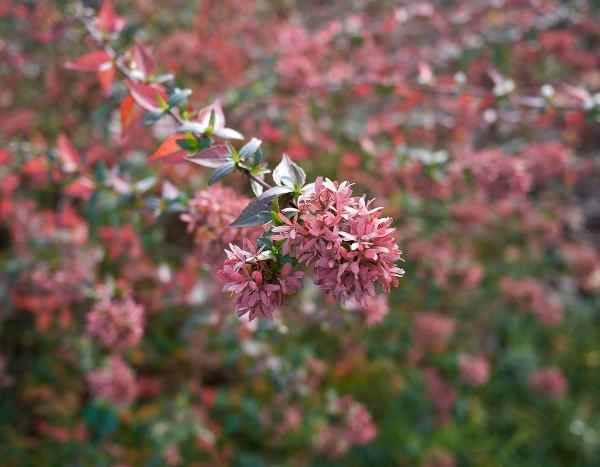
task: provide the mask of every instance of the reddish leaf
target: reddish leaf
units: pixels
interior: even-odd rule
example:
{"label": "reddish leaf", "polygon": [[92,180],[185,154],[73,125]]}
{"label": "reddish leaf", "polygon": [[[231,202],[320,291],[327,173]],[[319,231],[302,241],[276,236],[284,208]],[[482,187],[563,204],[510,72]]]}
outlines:
{"label": "reddish leaf", "polygon": [[32,159],[25,163],[22,168],[22,172],[28,175],[34,175],[47,173],[49,168],[48,165],[48,160],[44,157],[37,157],[39,158]]}
{"label": "reddish leaf", "polygon": [[219,167],[225,163],[230,153],[229,149],[226,145],[218,144],[204,150],[187,158],[192,163],[206,167],[215,168]]}
{"label": "reddish leaf", "polygon": [[112,33],[121,31],[125,25],[125,19],[117,15],[112,3],[112,0],[104,0],[101,7],[97,18],[96,23],[99,29],[103,32],[108,33]]}
{"label": "reddish leaf", "polygon": [[8,165],[11,161],[11,157],[10,153],[6,150],[4,149],[0,149],[0,165]]}
{"label": "reddish leaf", "polygon": [[140,44],[136,44],[133,49],[133,62],[138,70],[140,71],[145,78],[152,73],[155,67],[155,61],[150,55],[146,47]]}
{"label": "reddish leaf", "polygon": [[141,107],[146,110],[156,112],[161,110],[160,104],[162,98],[162,101],[167,101],[167,95],[163,85],[153,84],[147,85],[128,80],[126,83],[135,102]]}
{"label": "reddish leaf", "polygon": [[96,72],[112,66],[112,59],[108,53],[104,51],[94,51],[96,52],[91,52],[80,57],[74,61],[66,62],[65,68],[77,71]]}
{"label": "reddish leaf", "polygon": [[156,151],[149,157],[150,161],[167,158],[175,158],[177,159],[185,157],[187,155],[187,151],[183,150],[177,143],[176,141],[185,137],[180,133],[176,133],[166,138]]}
{"label": "reddish leaf", "polygon": [[114,67],[110,66],[109,68],[103,69],[98,71],[97,74],[102,89],[106,95],[109,95],[111,91],[116,71]]}
{"label": "reddish leaf", "polygon": [[121,130],[123,131],[127,130],[136,119],[140,116],[140,112],[136,108],[134,104],[135,102],[131,95],[124,98],[120,105]]}
{"label": "reddish leaf", "polygon": [[87,177],[83,176],[74,181],[65,188],[64,192],[69,195],[78,198],[85,199],[87,200],[92,194],[94,190],[95,186],[93,180]]}
{"label": "reddish leaf", "polygon": [[80,156],[78,152],[71,142],[65,134],[61,133],[58,137],[57,143],[58,155],[61,162],[63,170],[68,173],[76,171],[79,165],[80,161]]}

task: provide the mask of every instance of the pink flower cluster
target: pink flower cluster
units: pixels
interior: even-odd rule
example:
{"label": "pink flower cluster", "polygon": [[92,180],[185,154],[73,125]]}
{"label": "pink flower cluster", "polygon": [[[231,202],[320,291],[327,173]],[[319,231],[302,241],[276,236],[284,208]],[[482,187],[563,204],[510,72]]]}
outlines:
{"label": "pink flower cluster", "polygon": [[456,391],[437,369],[429,367],[424,369],[424,380],[427,396],[432,401],[437,413],[437,420],[440,425],[448,423],[451,419],[451,411],[453,410],[457,397]]}
{"label": "pink flower cluster", "polygon": [[259,228],[245,229],[233,228],[229,226],[249,202],[247,198],[239,195],[233,189],[219,185],[214,185],[196,193],[194,197],[190,202],[189,210],[180,217],[187,225],[188,231],[194,233],[198,256],[204,264],[212,265],[220,263],[222,256],[222,251],[231,243],[240,244],[244,239],[255,240],[263,230]]}
{"label": "pink flower cluster", "polygon": [[454,332],[456,324],[454,319],[435,312],[424,312],[417,315],[414,320],[412,330],[413,341],[416,348],[422,351],[429,351],[433,353],[442,353],[446,348],[447,344]]}
{"label": "pink flower cluster", "polygon": [[313,268],[315,283],[327,295],[341,302],[355,301],[363,306],[368,298],[375,296],[377,283],[387,292],[392,286],[396,286],[404,271],[395,264],[402,256],[394,237],[395,229],[390,227],[393,219],[380,217],[381,208],[372,208],[365,198],[352,196],[351,185],[346,182],[338,183],[327,179],[317,178],[313,190],[302,195],[298,201],[298,212],[290,219],[280,215],[283,225],[274,227],[272,240],[283,241],[283,253],[293,256],[301,263]]}
{"label": "pink flower cluster", "polygon": [[332,414],[341,417],[341,425],[333,426],[327,426],[324,430],[320,432],[317,442],[320,449],[328,453],[334,457],[340,456],[347,452],[349,448],[355,445],[364,445],[369,443],[377,436],[377,427],[373,422],[370,414],[365,407],[350,396],[346,396],[334,400],[330,408]]}
{"label": "pink flower cluster", "polygon": [[144,330],[144,307],[136,303],[129,297],[122,300],[111,300],[108,298],[104,298],[94,306],[87,317],[87,331],[89,335],[101,341],[106,347],[121,350],[135,346],[141,340]]}
{"label": "pink flower cluster", "polygon": [[557,296],[545,290],[539,282],[531,278],[515,279],[508,277],[501,279],[501,288],[503,293],[509,300],[522,306],[529,312],[535,315],[539,322],[546,326],[550,327],[559,325],[563,319],[564,311],[562,303],[558,300]]}
{"label": "pink flower cluster", "polygon": [[302,271],[294,271],[290,263],[284,263],[278,271],[277,263],[266,258],[262,258],[250,242],[246,242],[245,250],[232,244],[226,252],[227,258],[218,274],[224,285],[223,291],[230,292],[236,296],[235,305],[237,313],[240,317],[248,314],[249,320],[259,317],[271,318],[274,311],[282,304],[283,296],[293,294],[301,287],[303,275]]}
{"label": "pink flower cluster", "polygon": [[490,375],[490,366],[488,360],[484,357],[475,355],[461,354],[459,357],[459,367],[460,377],[463,382],[471,386],[480,386],[485,384],[488,382]]}
{"label": "pink flower cluster", "polygon": [[529,375],[528,382],[530,389],[551,399],[557,399],[563,396],[568,388],[567,380],[560,369],[555,367],[548,367],[535,371]]}
{"label": "pink flower cluster", "polygon": [[138,390],[136,378],[133,371],[123,360],[120,356],[111,356],[107,366],[93,371],[88,374],[88,381],[91,391],[95,397],[106,400],[118,406],[125,406],[131,404],[137,396]]}
{"label": "pink flower cluster", "polygon": [[533,183],[532,175],[528,172],[526,162],[521,158],[508,155],[499,150],[484,150],[466,156],[462,161],[453,167],[452,176],[453,183],[460,184],[466,172],[471,174],[478,189],[482,190],[488,200],[497,200],[509,196],[522,196],[529,192]]}
{"label": "pink flower cluster", "polygon": [[389,311],[389,306],[387,296],[383,295],[378,295],[374,297],[368,296],[365,301],[363,305],[363,310],[365,317],[367,326],[373,326],[383,321],[385,317]]}

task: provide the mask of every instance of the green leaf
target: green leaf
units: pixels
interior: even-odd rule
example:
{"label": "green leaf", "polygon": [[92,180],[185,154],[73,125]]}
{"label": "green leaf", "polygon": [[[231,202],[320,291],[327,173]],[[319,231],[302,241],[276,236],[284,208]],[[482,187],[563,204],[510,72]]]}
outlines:
{"label": "green leaf", "polygon": [[108,403],[101,401],[93,401],[83,409],[83,417],[92,434],[92,438],[98,441],[105,439],[118,428],[119,421],[118,416],[114,409]]}
{"label": "green leaf", "polygon": [[239,150],[240,157],[244,160],[248,159],[256,153],[260,147],[262,141],[256,138],[253,138]]}
{"label": "green leaf", "polygon": [[179,106],[185,103],[191,94],[193,92],[189,89],[184,89],[176,88],[173,92],[169,97],[167,103],[169,107]]}
{"label": "green leaf", "polygon": [[176,140],[177,145],[183,149],[188,151],[191,152],[197,151],[199,148],[199,144],[198,142],[195,138],[192,137],[188,138],[180,139]]}
{"label": "green leaf", "polygon": [[96,180],[99,184],[103,184],[107,181],[108,177],[108,169],[105,163],[101,161],[95,165],[94,171],[94,175]]}
{"label": "green leaf", "polygon": [[161,119],[164,114],[164,112],[160,111],[149,111],[144,114],[143,121],[144,125],[149,126],[154,124],[159,120]]}
{"label": "green leaf", "polygon": [[273,187],[265,192],[257,199],[248,204],[237,219],[231,224],[231,227],[251,227],[265,224],[271,220],[271,209],[272,201],[282,195],[293,191],[288,187]]}
{"label": "green leaf", "polygon": [[268,231],[263,234],[258,238],[256,242],[258,249],[270,250],[273,246],[273,242],[270,237],[271,233]]}
{"label": "green leaf", "polygon": [[229,161],[217,168],[213,173],[209,179],[208,184],[211,185],[223,178],[230,173],[235,169],[235,164],[233,161]]}

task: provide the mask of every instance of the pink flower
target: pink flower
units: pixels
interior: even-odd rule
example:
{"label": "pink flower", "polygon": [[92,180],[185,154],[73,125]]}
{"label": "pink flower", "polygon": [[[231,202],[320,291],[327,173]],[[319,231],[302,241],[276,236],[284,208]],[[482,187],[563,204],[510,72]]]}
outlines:
{"label": "pink flower", "polygon": [[567,382],[561,370],[555,367],[548,367],[534,372],[529,375],[528,382],[530,389],[551,399],[557,399],[564,395],[568,388]]}
{"label": "pink flower", "polygon": [[459,355],[459,370],[462,381],[471,386],[479,386],[487,383],[490,376],[490,369],[489,364],[486,358],[479,356],[465,354]]}
{"label": "pink flower", "polygon": [[379,214],[382,208],[371,208],[371,202],[366,202],[365,198],[353,197],[350,185],[346,182],[339,183],[319,178],[314,185],[314,190],[301,196],[298,201],[298,212],[290,219],[280,216],[284,225],[273,227],[273,240],[283,241],[283,253],[295,256],[299,262],[313,268],[316,285],[328,295],[341,302],[356,302],[364,306],[368,297],[373,297],[376,293],[375,285],[379,284],[386,293],[393,286],[397,286],[398,280],[405,272],[394,264],[402,258],[394,237],[395,229],[390,227],[392,218],[380,218]]}
{"label": "pink flower", "polygon": [[386,295],[381,294],[373,297],[367,296],[361,305],[354,302],[347,303],[347,305],[350,310],[356,310],[362,313],[368,327],[381,323],[389,311],[388,299]]}
{"label": "pink flower", "polygon": [[132,347],[138,344],[143,335],[144,327],[144,307],[135,303],[130,297],[123,300],[112,301],[106,297],[96,304],[87,317],[87,331],[89,335],[98,339],[107,347],[117,349],[124,349]]}
{"label": "pink flower", "polygon": [[563,306],[556,294],[546,291],[539,282],[532,278],[514,279],[506,277],[501,280],[501,290],[508,299],[524,307],[526,311],[530,312],[535,315],[541,324],[550,327],[559,325],[562,320],[564,312]]}
{"label": "pink flower", "polygon": [[445,316],[434,312],[424,312],[417,315],[413,322],[412,333],[413,341],[416,347],[423,350],[428,350],[435,353],[440,353],[445,349],[448,341],[454,332],[455,326],[455,321],[451,318]]}
{"label": "pink flower", "polygon": [[333,400],[330,409],[332,415],[340,417],[339,424],[335,425],[333,424],[326,427],[319,433],[318,441],[318,445],[321,450],[326,452],[335,457],[341,456],[345,453],[354,445],[364,445],[369,443],[377,436],[377,427],[373,422],[370,414],[364,406],[350,396],[345,396],[341,398]]}
{"label": "pink flower", "polygon": [[251,321],[258,316],[267,318],[271,318],[274,311],[282,305],[283,296],[293,294],[301,287],[303,274],[299,271],[293,271],[291,264],[285,262],[278,272],[275,262],[261,256],[250,243],[246,242],[245,247],[249,250],[244,250],[232,244],[230,250],[226,250],[227,258],[218,274],[219,278],[224,282],[223,290],[236,295],[235,306],[239,317],[248,314]]}
{"label": "pink flower", "polygon": [[439,425],[442,425],[446,423],[450,420],[450,415],[457,397],[456,392],[444,378],[438,370],[433,368],[426,368],[424,371],[424,377],[427,395],[434,405],[437,411]]}
{"label": "pink flower", "polygon": [[248,203],[250,199],[239,195],[231,188],[218,185],[213,185],[204,190],[197,192],[190,203],[188,212],[181,215],[181,220],[188,224],[188,232],[194,232],[198,256],[204,264],[213,265],[219,264],[222,260],[222,252],[231,243],[239,244],[246,239],[253,241],[262,233],[262,228],[242,229],[229,227],[231,223],[235,220]]}
{"label": "pink flower", "polygon": [[478,190],[490,200],[496,200],[512,196],[524,196],[531,190],[533,179],[524,160],[520,157],[507,155],[500,150],[484,150],[475,153],[469,154],[460,162],[453,166],[452,177],[453,182],[456,186],[460,186],[466,172],[471,174]]}
{"label": "pink flower", "polygon": [[109,401],[118,406],[122,406],[131,404],[137,396],[138,390],[135,375],[129,366],[124,362],[120,356],[112,356],[109,361],[107,366],[96,370],[89,373],[87,378],[92,392],[95,397]]}

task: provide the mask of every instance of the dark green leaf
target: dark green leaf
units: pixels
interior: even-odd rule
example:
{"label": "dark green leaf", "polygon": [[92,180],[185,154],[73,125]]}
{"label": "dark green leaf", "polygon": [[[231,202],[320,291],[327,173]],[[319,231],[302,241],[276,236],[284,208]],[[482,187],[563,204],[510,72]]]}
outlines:
{"label": "dark green leaf", "polygon": [[191,90],[187,89],[182,89],[176,88],[172,94],[169,97],[167,102],[170,107],[180,106],[180,105],[185,103],[191,94]]}
{"label": "dark green leaf", "polygon": [[229,161],[219,167],[214,171],[209,180],[207,184],[211,185],[215,183],[233,171],[235,167],[235,162]]}
{"label": "dark green leaf", "polygon": [[197,141],[197,140],[192,137],[193,138],[188,138],[180,139],[176,140],[177,145],[183,149],[184,149],[191,152],[196,151],[199,149],[199,145]]}
{"label": "dark green leaf", "polygon": [[249,142],[242,147],[239,152],[240,155],[243,160],[247,160],[251,156],[255,154],[261,145],[262,141],[256,138],[252,138]]}
{"label": "dark green leaf", "polygon": [[289,193],[293,190],[288,187],[273,187],[266,191],[257,199],[248,204],[237,219],[230,225],[233,227],[249,227],[261,225],[271,220],[271,205],[273,200],[284,194]]}
{"label": "dark green leaf", "polygon": [[273,246],[273,242],[270,237],[271,236],[270,232],[266,232],[260,236],[257,240],[256,244],[257,244],[258,249],[270,250]]}
{"label": "dark green leaf", "polygon": [[149,126],[154,124],[159,120],[161,119],[164,114],[165,113],[161,111],[153,112],[154,111],[149,111],[144,114],[144,118],[143,119],[144,125]]}

